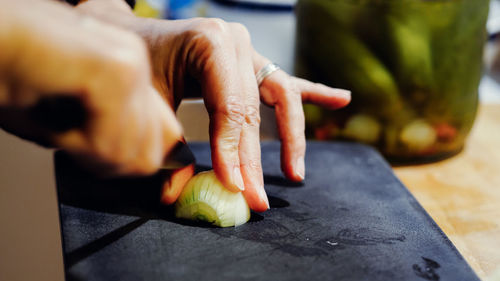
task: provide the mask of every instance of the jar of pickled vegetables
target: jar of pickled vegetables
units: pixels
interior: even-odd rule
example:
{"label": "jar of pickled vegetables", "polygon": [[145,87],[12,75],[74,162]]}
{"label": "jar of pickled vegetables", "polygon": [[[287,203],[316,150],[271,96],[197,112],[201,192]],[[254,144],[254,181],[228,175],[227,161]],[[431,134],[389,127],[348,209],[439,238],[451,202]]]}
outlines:
{"label": "jar of pickled vegetables", "polygon": [[352,103],[345,108],[337,111],[329,111],[310,105],[304,105],[307,137],[320,140],[344,139],[362,142],[375,146],[390,160],[397,162],[432,161],[453,155],[461,150],[474,121],[478,105],[478,87],[482,70],[482,53],[486,35],[485,27],[489,4],[489,0],[299,0],[296,7],[297,25],[295,72],[297,76],[335,87],[350,89],[352,93]]}

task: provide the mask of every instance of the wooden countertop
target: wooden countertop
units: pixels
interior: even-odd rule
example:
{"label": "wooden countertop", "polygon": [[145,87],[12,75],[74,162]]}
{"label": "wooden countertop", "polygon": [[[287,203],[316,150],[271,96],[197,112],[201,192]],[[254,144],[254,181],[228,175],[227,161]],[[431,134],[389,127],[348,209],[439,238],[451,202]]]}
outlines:
{"label": "wooden countertop", "polygon": [[500,104],[481,105],[476,122],[464,150],[459,154],[449,159],[435,163],[423,165],[393,168],[396,174],[418,200],[446,234],[477,273],[481,279],[490,278],[493,274],[498,277],[500,266]]}

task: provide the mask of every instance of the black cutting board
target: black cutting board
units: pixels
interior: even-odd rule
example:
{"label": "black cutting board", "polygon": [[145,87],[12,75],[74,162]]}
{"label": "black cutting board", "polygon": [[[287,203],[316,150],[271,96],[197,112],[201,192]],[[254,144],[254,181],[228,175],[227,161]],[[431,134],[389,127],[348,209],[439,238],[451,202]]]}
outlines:
{"label": "black cutting board", "polygon": [[[66,277],[69,280],[309,280],[479,280],[475,274],[449,240],[392,172],[391,168],[376,151],[367,146],[344,143],[308,143],[306,160],[307,178],[303,185],[285,181],[279,169],[279,144],[275,142],[262,143],[262,159],[265,177],[265,187],[270,199],[271,209],[263,214],[253,214],[249,223],[236,228],[218,228],[175,220],[172,208],[158,204],[161,182],[167,175],[159,173],[153,177],[115,180],[98,180],[80,170],[62,153],[56,153],[56,172],[60,209]],[[209,145],[205,143],[189,144],[197,158],[198,170],[211,169]]]}

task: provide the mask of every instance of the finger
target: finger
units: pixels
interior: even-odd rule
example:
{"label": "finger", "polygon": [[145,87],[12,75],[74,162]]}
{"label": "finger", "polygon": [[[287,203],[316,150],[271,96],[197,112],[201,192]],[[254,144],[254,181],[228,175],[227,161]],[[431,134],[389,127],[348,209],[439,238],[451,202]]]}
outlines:
{"label": "finger", "polygon": [[[194,174],[195,170],[195,164],[192,164],[178,169],[170,170],[164,169],[160,169],[160,173],[164,176],[165,179],[162,188],[162,192],[160,200],[162,203],[168,205],[174,203],[177,199],[182,191],[184,187],[189,180]],[[183,137],[181,142],[186,143],[185,139]]]}
{"label": "finger", "polygon": [[73,151],[76,153],[83,153],[81,154],[89,153],[88,149],[89,145],[88,141],[85,135],[81,130],[77,129],[73,129],[64,133],[53,136],[52,140],[56,147],[63,147],[69,151]]}
{"label": "finger", "polygon": [[245,187],[243,194],[251,209],[258,212],[263,212],[269,208],[269,202],[264,187],[261,159],[259,130],[260,124],[260,114],[259,110],[260,102],[258,87],[255,78],[251,56],[252,52],[250,37],[246,28],[242,24],[230,23],[231,30],[236,42],[236,50],[239,72],[241,76],[241,86],[244,96],[245,119],[242,128],[241,137],[239,147],[239,154],[241,167],[241,171]]}
{"label": "finger", "polygon": [[[95,133],[95,146],[99,152],[113,160],[116,167],[115,175],[134,175],[149,174],[154,172],[158,168],[156,163],[146,157],[148,150],[156,150],[159,154],[158,147],[161,140],[160,121],[151,118],[158,112],[155,105],[151,108],[149,100],[149,93],[143,93],[143,100],[138,100],[132,101],[130,106],[124,106],[121,112],[99,119],[99,127],[100,131]],[[143,111],[142,107],[149,108]],[[161,115],[156,117],[161,120]],[[134,99],[134,94],[130,96]]]}
{"label": "finger", "polygon": [[[300,96],[294,86],[282,91],[275,91],[275,93],[279,93],[275,107],[275,113],[281,144],[281,168],[287,178],[296,181],[302,181],[305,177],[305,167],[304,160],[306,147],[305,136],[305,120]],[[280,78],[283,82],[286,77],[277,74],[275,78],[279,84]],[[269,83],[266,87],[270,88],[278,85]]]}
{"label": "finger", "polygon": [[336,109],[341,108],[345,106],[350,102],[351,98],[351,92],[347,90],[328,87],[328,86],[318,83],[314,83],[304,79],[300,78],[292,77],[294,79],[298,89],[301,93],[303,103],[311,103],[322,106],[329,109]]}
{"label": "finger", "polygon": [[[194,163],[185,167],[178,169],[174,170],[166,175],[167,179],[163,185],[162,189],[161,202],[168,205],[173,203],[176,201],[185,185],[194,174]],[[167,172],[166,170],[161,172]]]}
{"label": "finger", "polygon": [[161,143],[160,144],[161,152],[156,160],[161,166],[165,158],[179,141],[183,141],[184,143],[183,131],[182,127],[177,118],[172,108],[166,103],[164,101],[159,93],[155,91],[152,91],[155,93],[153,103],[158,105],[160,107],[159,111],[161,112],[163,116],[160,130],[162,133]]}
{"label": "finger", "polygon": [[120,110],[103,110],[89,115],[86,126],[82,129],[75,129],[55,136],[54,140],[57,145],[75,154],[94,155],[95,165],[100,165],[99,162],[104,162],[107,167],[106,175],[147,175],[156,172],[162,163],[165,156],[182,137],[182,130],[173,112],[166,104],[152,87],[144,87],[142,91],[132,96],[128,106],[120,107]]}
{"label": "finger", "polygon": [[[300,91],[294,80],[287,74],[284,71],[278,70],[264,79],[260,87],[261,99],[267,104],[275,107],[275,113],[281,145],[281,168],[287,178],[294,181],[302,181],[305,176],[305,168],[304,159],[306,146],[305,137],[305,120],[302,105],[302,99]],[[254,55],[254,70],[257,71],[270,62],[255,52]]]}
{"label": "finger", "polygon": [[[144,115],[143,128],[141,132],[140,125],[134,133],[137,135],[142,136],[135,145],[138,149],[137,154],[132,156],[128,162],[132,164],[131,168],[136,170],[136,173],[143,174],[150,174],[156,172],[162,164],[165,158],[172,149],[182,138],[182,129],[174,114],[172,109],[163,101],[159,93],[151,87],[148,97],[144,105],[137,107],[137,119]],[[130,148],[128,143],[125,149]]]}
{"label": "finger", "polygon": [[209,129],[213,168],[218,178],[226,188],[234,192],[244,190],[244,184],[240,169],[239,148],[241,130],[245,119],[244,108],[244,98],[240,78],[237,74],[238,70],[234,43],[227,32],[225,23],[219,20],[209,19],[200,20],[199,33],[191,41],[193,46],[188,62],[193,67],[192,71],[200,77],[202,92],[210,120]]}

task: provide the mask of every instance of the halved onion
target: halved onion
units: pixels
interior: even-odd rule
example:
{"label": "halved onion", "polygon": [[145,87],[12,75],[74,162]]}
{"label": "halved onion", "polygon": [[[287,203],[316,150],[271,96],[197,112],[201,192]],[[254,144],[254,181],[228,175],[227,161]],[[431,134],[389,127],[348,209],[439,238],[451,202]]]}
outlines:
{"label": "halved onion", "polygon": [[226,189],[217,178],[213,170],[209,171],[201,172],[190,179],[181,193],[175,205],[176,211],[176,217],[192,220],[205,221],[217,226],[223,227],[238,226],[247,222],[250,217],[250,210],[246,201],[241,192],[234,193]]}

